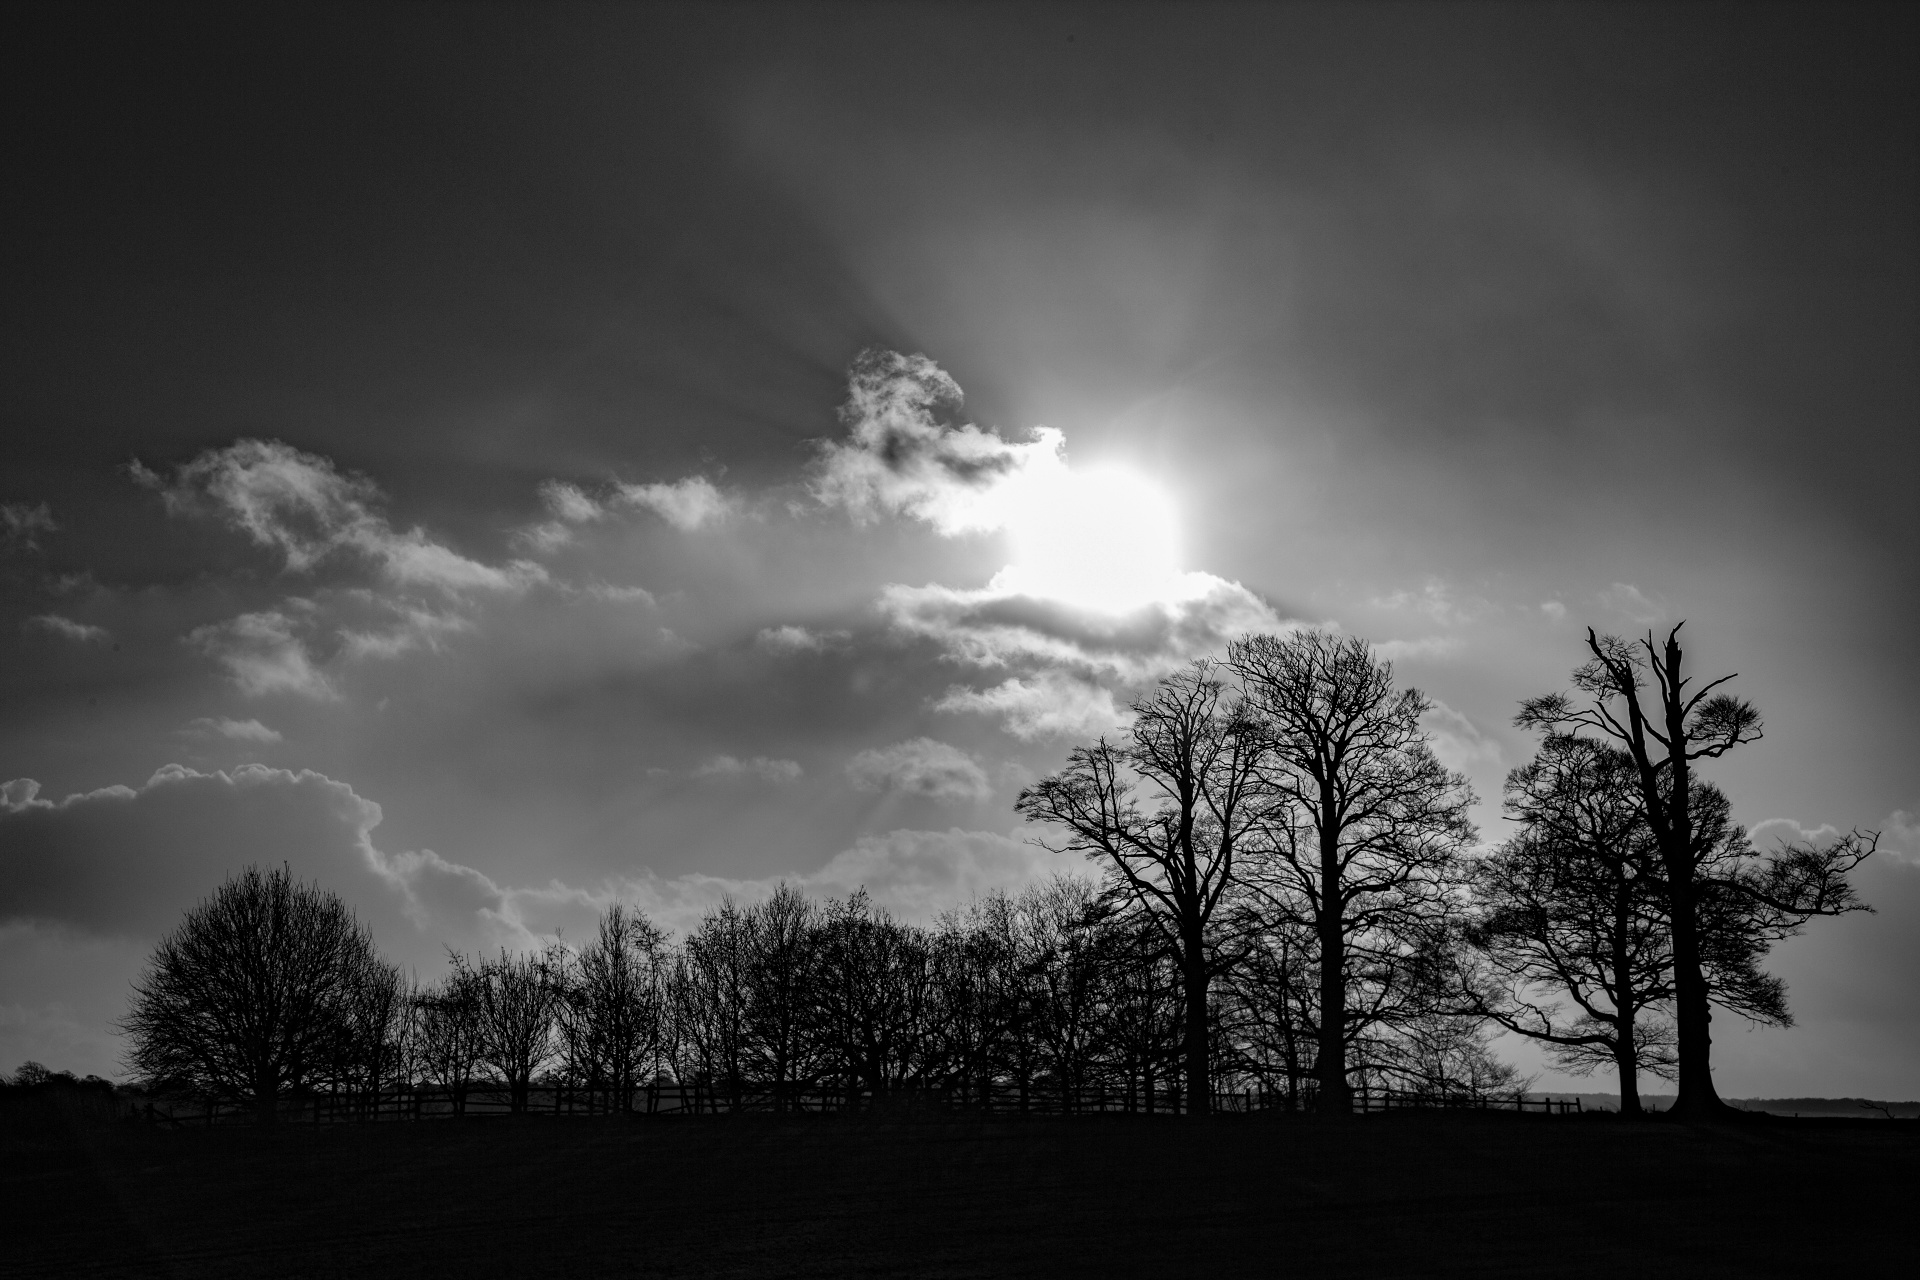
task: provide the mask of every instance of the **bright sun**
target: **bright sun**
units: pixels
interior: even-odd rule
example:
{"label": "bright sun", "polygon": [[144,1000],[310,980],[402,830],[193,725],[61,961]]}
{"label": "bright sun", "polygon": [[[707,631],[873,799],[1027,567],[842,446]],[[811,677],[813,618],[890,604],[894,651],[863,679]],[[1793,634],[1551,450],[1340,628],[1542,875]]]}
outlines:
{"label": "bright sun", "polygon": [[1108,466],[1077,470],[1059,464],[1035,468],[1007,494],[1006,527],[1011,538],[1013,561],[994,578],[994,588],[1062,601],[1077,607],[1109,613],[1123,613],[1164,597],[1173,589],[1180,573],[1179,527],[1175,508],[1166,491],[1143,475],[1126,467]]}

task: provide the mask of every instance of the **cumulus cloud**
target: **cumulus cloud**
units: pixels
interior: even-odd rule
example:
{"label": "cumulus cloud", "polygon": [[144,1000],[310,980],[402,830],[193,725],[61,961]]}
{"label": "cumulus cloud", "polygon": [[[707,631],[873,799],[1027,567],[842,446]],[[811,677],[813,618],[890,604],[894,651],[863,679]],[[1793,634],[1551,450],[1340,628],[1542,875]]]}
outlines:
{"label": "cumulus cloud", "polygon": [[700,476],[690,476],[676,482],[617,486],[616,499],[626,505],[652,511],[679,530],[692,531],[725,518],[734,511],[734,503],[709,480]]}
{"label": "cumulus cloud", "polygon": [[545,571],[530,561],[515,561],[499,568],[464,556],[429,537],[423,529],[395,530],[381,509],[385,498],[370,478],[338,470],[329,458],[300,451],[282,442],[243,439],[223,448],[209,450],[176,468],[170,480],[136,462],[132,470],[137,481],[160,492],[170,513],[211,516],[282,556],[288,572],[308,572],[331,558],[355,558],[370,564],[388,584],[458,593],[473,591],[517,591],[545,578]]}
{"label": "cumulus cloud", "polygon": [[756,756],[744,759],[723,753],[713,756],[694,769],[694,775],[700,777],[733,778],[755,778],[767,782],[781,784],[797,781],[803,774],[802,767],[794,760]]}
{"label": "cumulus cloud", "polygon": [[222,738],[234,741],[267,744],[277,743],[283,740],[283,736],[257,719],[238,720],[222,717],[201,717],[189,722],[184,731],[197,736]]}
{"label": "cumulus cloud", "polygon": [[19,778],[0,786],[0,922],[36,921],[116,936],[155,937],[232,872],[250,864],[287,864],[299,875],[339,893],[374,924],[383,944],[412,942],[413,958],[431,958],[443,941],[470,945],[527,944],[535,940],[521,921],[514,894],[480,872],[425,850],[387,854],[372,840],[383,810],[347,783],[310,770],[294,771],[253,764],[207,773],[174,763],[158,770],[141,787],[109,786],[54,802],[40,799],[38,782]]}
{"label": "cumulus cloud", "polygon": [[0,553],[39,549],[38,535],[57,531],[58,527],[53,518],[48,504],[44,502],[32,507],[24,503],[0,503]]}
{"label": "cumulus cloud", "polygon": [[1556,600],[1550,600],[1541,603],[1539,607],[1546,616],[1556,622],[1564,620],[1567,614],[1567,608],[1563,602]]}
{"label": "cumulus cloud", "polygon": [[1057,430],[1038,428],[1031,443],[1014,443],[978,426],[940,420],[957,412],[964,398],[958,384],[929,357],[870,349],[859,354],[850,370],[848,398],[840,411],[848,438],[824,443],[812,484],[813,495],[824,504],[845,509],[857,523],[866,524],[885,514],[902,514],[928,522],[944,535],[997,530],[1006,524],[1006,491],[1025,469],[1058,461],[1065,440]]}
{"label": "cumulus cloud", "polygon": [[57,614],[43,614],[29,618],[23,625],[23,629],[38,630],[78,643],[102,643],[111,639],[111,633],[104,627],[78,622]]}
{"label": "cumulus cloud", "polygon": [[849,760],[845,770],[855,786],[865,790],[906,792],[946,801],[981,801],[991,794],[991,786],[984,771],[970,755],[956,747],[922,736],[880,748],[861,751]]}
{"label": "cumulus cloud", "polygon": [[235,685],[247,696],[287,693],[319,700],[329,700],[339,696],[333,685],[315,664],[300,633],[303,622],[278,609],[243,614],[228,620],[195,628],[186,640],[224,666]]}
{"label": "cumulus cloud", "polygon": [[1006,732],[1024,741],[1053,737],[1085,738],[1118,730],[1131,718],[1125,707],[1117,706],[1112,690],[1057,670],[1045,670],[1030,678],[1014,677],[982,691],[955,685],[933,704],[936,710],[999,716]]}

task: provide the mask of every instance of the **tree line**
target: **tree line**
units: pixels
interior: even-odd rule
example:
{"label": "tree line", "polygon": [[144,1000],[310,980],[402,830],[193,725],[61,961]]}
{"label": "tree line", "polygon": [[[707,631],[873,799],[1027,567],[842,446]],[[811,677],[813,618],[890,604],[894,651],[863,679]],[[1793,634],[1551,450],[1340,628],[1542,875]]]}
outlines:
{"label": "tree line", "polygon": [[458,1110],[475,1087],[499,1090],[522,1110],[536,1081],[601,1093],[616,1110],[656,1080],[698,1084],[735,1104],[788,1108],[822,1096],[852,1105],[908,1094],[1073,1102],[1097,1089],[1131,1107],[1206,1112],[1216,1089],[1260,1088],[1295,1106],[1346,1115],[1358,1083],[1441,1097],[1483,1098],[1521,1083],[1487,1048],[1500,1030],[1539,1040],[1568,1071],[1616,1071],[1624,1110],[1638,1111],[1638,1074],[1678,1077],[1680,1110],[1714,1112],[1709,1023],[1716,1008],[1760,1023],[1790,1023],[1783,984],[1760,967],[1769,946],[1819,916],[1863,909],[1846,876],[1875,847],[1872,833],[1757,851],[1697,766],[1761,735],[1753,706],[1685,673],[1678,629],[1632,643],[1591,633],[1572,690],[1524,701],[1516,722],[1542,734],[1537,755],[1506,778],[1504,809],[1514,834],[1489,850],[1476,844],[1468,781],[1439,762],[1422,721],[1433,705],[1358,639],[1318,629],[1248,637],[1163,679],[1135,703],[1126,731],[1075,747],[1063,768],[1021,791],[1015,807],[1052,849],[1086,856],[1092,873],[982,896],[922,926],[894,919],[862,893],[819,902],[784,884],[762,903],[722,903],[677,941],[628,904],[611,905],[583,945],[451,958],[444,978],[422,986],[385,961],[341,901],[280,871],[249,868],[223,885],[156,948],[124,1024],[136,1073],[254,1102],[268,1119],[282,1097],[321,1086],[363,1096],[423,1084],[447,1091]]}

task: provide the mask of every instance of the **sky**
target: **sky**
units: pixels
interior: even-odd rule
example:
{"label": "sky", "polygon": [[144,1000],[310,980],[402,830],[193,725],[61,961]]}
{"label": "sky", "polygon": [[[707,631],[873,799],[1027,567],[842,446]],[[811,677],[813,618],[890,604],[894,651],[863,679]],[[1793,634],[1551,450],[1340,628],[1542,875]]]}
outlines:
{"label": "sky", "polygon": [[153,942],[237,866],[281,862],[348,898],[388,955],[430,978],[458,950],[582,936],[615,897],[682,929],[727,893],[748,900],[783,879],[827,895],[860,888],[908,919],[1076,866],[1035,846],[1011,804],[1161,673],[1244,632],[1310,622],[1362,636],[1433,701],[1435,749],[1474,781],[1481,840],[1502,838],[1501,780],[1533,747],[1510,722],[1521,698],[1563,687],[1590,627],[1631,636],[1684,621],[1688,663],[1759,705],[1766,736],[1710,768],[1758,839],[1882,831],[1856,883],[1877,914],[1818,922],[1774,953],[1799,1019],[1789,1030],[1715,1024],[1723,1094],[1920,1097],[1920,671],[1911,659],[1919,587],[1915,33],[1899,8],[1422,6],[733,6],[190,10],[75,9],[8,22],[0,527],[0,1061],[120,1074],[114,1021]]}

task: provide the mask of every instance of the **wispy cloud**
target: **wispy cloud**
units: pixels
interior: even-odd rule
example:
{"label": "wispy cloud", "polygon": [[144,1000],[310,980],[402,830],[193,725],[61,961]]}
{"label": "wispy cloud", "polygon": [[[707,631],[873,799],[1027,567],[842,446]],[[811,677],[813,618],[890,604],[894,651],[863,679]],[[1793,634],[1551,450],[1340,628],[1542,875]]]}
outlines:
{"label": "wispy cloud", "polygon": [[1024,741],[1050,737],[1082,738],[1110,732],[1124,726],[1130,717],[1125,708],[1118,706],[1111,690],[1060,671],[1045,670],[1030,678],[1014,677],[982,691],[956,685],[933,704],[936,710],[999,716],[1006,732]]}
{"label": "wispy cloud", "polygon": [[38,630],[78,643],[102,643],[111,639],[111,633],[105,628],[97,625],[82,623],[57,614],[44,614],[31,617],[23,623],[23,629]]}
{"label": "wispy cloud", "polygon": [[58,527],[46,502],[32,506],[22,503],[0,504],[0,553],[39,549],[38,535],[57,531]]}
{"label": "wispy cloud", "polygon": [[956,747],[922,736],[880,748],[861,751],[849,760],[845,770],[855,786],[867,790],[904,792],[947,801],[979,801],[991,794],[991,785],[984,771],[970,755]]}
{"label": "wispy cloud", "polygon": [[186,640],[220,663],[243,694],[253,696],[286,693],[318,700],[330,700],[339,696],[333,685],[315,664],[299,631],[302,624],[294,617],[277,609],[243,614],[228,620],[195,628]]}
{"label": "wispy cloud", "polygon": [[1647,626],[1661,621],[1668,615],[1664,602],[1652,597],[1633,584],[1616,582],[1598,594],[1598,601],[1602,607],[1640,626]]}
{"label": "wispy cloud", "polygon": [[714,778],[752,778],[776,784],[793,783],[803,776],[803,770],[799,763],[790,759],[757,756],[742,758],[723,753],[711,757],[693,769],[694,776]]}
{"label": "wispy cloud", "polygon": [[756,644],[763,649],[775,653],[820,652],[844,643],[851,638],[851,633],[844,630],[819,632],[797,625],[784,625],[760,630],[756,636]]}
{"label": "wispy cloud", "polygon": [[672,483],[622,484],[616,490],[617,500],[629,506],[650,510],[679,530],[692,531],[724,519],[735,512],[736,503],[704,476],[691,476]]}
{"label": "wispy cloud", "polygon": [[288,572],[308,572],[332,557],[356,558],[370,564],[387,583],[404,587],[431,588],[450,593],[518,591],[546,578],[546,571],[528,560],[495,566],[464,556],[428,536],[422,528],[395,530],[381,509],[385,498],[370,478],[338,470],[330,459],[301,451],[281,442],[243,439],[223,448],[209,450],[175,469],[171,480],[135,461],[135,480],[159,492],[171,513],[210,516],[280,554]]}
{"label": "wispy cloud", "polygon": [[184,731],[197,736],[223,738],[235,741],[265,744],[277,743],[283,740],[283,735],[256,719],[237,720],[223,717],[201,717],[189,722]]}

